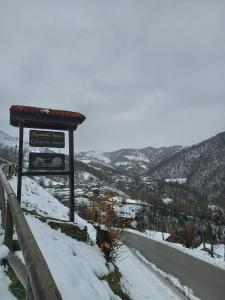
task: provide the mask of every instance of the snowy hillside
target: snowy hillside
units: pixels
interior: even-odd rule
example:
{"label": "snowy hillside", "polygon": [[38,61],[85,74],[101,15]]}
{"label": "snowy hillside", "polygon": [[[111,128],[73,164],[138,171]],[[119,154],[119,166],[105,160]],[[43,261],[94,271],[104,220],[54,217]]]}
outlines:
{"label": "snowy hillside", "polygon": [[106,167],[115,169],[118,172],[132,173],[143,174],[148,170],[150,166],[152,167],[163,160],[172,156],[184,148],[181,146],[174,146],[172,147],[165,147],[157,148],[149,147],[141,149],[134,149],[130,148],[126,149],[122,149],[110,152],[102,152],[96,151],[80,152],[76,154],[76,158],[80,161],[84,163],[94,167],[103,169]]}
{"label": "snowy hillside", "polygon": [[[106,265],[106,262],[100,249],[96,246],[90,246],[85,243],[73,239],[58,231],[52,229],[46,224],[35,218],[34,216],[28,215],[26,218],[46,260],[64,300],[73,300],[75,294],[77,299],[83,300],[96,299],[96,300],[103,299],[114,300],[121,299],[112,292],[107,282],[99,279],[105,276],[110,272]],[[29,210],[34,210],[40,214],[51,217],[68,220],[68,208],[63,205],[35,182],[29,178],[24,178],[23,182],[22,197],[22,206]],[[95,234],[93,226],[75,215],[75,220],[80,227],[88,226],[90,235],[94,239]],[[16,177],[9,182],[16,190]]]}
{"label": "snowy hillside", "polygon": [[0,130],[0,144],[5,145],[10,147],[14,147],[19,144],[19,139],[15,137],[13,137]]}
{"label": "snowy hillside", "polygon": [[207,194],[207,197],[213,199],[221,198],[222,195],[225,188],[224,180],[225,158],[225,132],[223,132],[209,139],[182,151],[179,152],[170,159],[161,162],[154,168],[150,168],[149,173],[149,180],[160,180],[170,178],[170,179],[183,178],[187,178],[187,185],[196,188],[201,192]]}
{"label": "snowy hillside", "polygon": [[[82,172],[87,175],[86,178],[93,178],[102,182],[112,183],[118,188],[135,198],[139,197],[140,192],[148,193],[161,198],[163,194],[170,193],[170,197],[179,201],[183,199],[188,199],[190,194],[193,199],[200,196],[209,202],[213,202],[221,206],[224,202],[223,196],[225,188],[224,182],[225,154],[225,133],[223,132],[213,137],[196,145],[185,148],[181,146],[162,147],[158,148],[150,147],[139,149],[128,148],[109,152],[94,151],[80,152],[75,154],[75,168],[77,176]],[[14,146],[18,143],[18,139],[10,136],[0,130],[0,144],[5,145]],[[8,157],[9,151],[6,153],[2,150],[2,158],[13,161],[15,160],[15,151],[13,147],[11,153],[11,158]],[[167,193],[161,186],[157,186],[158,182],[166,180],[169,190]],[[178,178],[184,179],[179,188],[168,184],[177,182]],[[138,186],[135,180],[138,180]],[[153,190],[152,186],[156,187]]]}
{"label": "snowy hillside", "polygon": [[[113,293],[108,283],[102,278],[106,276],[111,272],[115,272],[112,264],[107,265],[104,257],[99,248],[95,245],[91,246],[83,242],[80,242],[64,234],[59,230],[53,230],[47,224],[42,222],[34,216],[27,214],[26,219],[42,252],[62,296],[64,300],[71,300],[75,299],[82,300],[119,300],[121,298]],[[119,252],[116,262],[122,275],[121,282],[124,291],[129,295],[130,299],[137,300],[141,299],[164,300],[180,299],[179,295],[152,271],[136,258],[133,253],[124,246]],[[44,189],[30,178],[24,178],[22,192],[22,206],[29,211],[35,211],[39,214],[59,219],[68,220],[68,208],[64,206]],[[6,276],[2,267],[0,269],[0,298],[6,300],[16,300],[7,290],[10,280]],[[75,213],[75,220],[80,227],[87,226],[90,237],[94,242],[96,232],[92,225],[79,217]],[[13,178],[10,183],[15,191],[16,188],[16,178]],[[0,244],[4,235],[0,234]],[[131,270],[135,270],[138,280]],[[22,256],[21,252],[17,252],[17,255]],[[143,275],[143,280],[139,280]]]}

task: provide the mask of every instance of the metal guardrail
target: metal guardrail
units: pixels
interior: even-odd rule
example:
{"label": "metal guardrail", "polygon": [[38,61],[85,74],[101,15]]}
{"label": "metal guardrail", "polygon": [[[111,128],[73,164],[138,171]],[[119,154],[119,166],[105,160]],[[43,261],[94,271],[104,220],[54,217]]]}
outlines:
{"label": "metal guardrail", "polygon": [[[17,198],[6,177],[0,169],[0,199],[2,214],[2,226],[5,230],[4,243],[10,250],[6,259],[25,288],[27,293],[26,299],[41,300],[62,300],[61,296],[39,247],[34,237],[26,220]],[[24,257],[25,265],[20,261],[17,256],[12,253],[13,231],[14,225],[17,234],[19,243]]]}

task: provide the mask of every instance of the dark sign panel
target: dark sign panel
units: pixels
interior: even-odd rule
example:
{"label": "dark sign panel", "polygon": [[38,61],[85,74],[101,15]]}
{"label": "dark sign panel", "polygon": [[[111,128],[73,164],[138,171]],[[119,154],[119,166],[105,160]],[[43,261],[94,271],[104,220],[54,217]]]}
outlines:
{"label": "dark sign panel", "polygon": [[65,134],[62,132],[46,131],[34,130],[30,130],[30,132],[29,145],[35,147],[40,147],[59,148],[64,148],[65,146]]}
{"label": "dark sign panel", "polygon": [[65,168],[65,156],[64,154],[46,153],[29,153],[29,169],[34,170],[64,170]]}

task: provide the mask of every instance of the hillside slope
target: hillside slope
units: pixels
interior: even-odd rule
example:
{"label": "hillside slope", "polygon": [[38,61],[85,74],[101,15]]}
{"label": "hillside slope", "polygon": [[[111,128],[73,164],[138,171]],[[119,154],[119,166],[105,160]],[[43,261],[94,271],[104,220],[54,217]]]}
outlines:
{"label": "hillside slope", "polygon": [[[114,294],[105,280],[99,280],[110,273],[102,253],[97,246],[90,246],[83,242],[80,242],[58,231],[51,229],[47,224],[42,222],[31,215],[27,215],[26,218],[50,269],[62,296],[64,300],[70,300],[75,298],[81,300],[87,300],[91,299],[96,300],[102,299],[107,300],[119,300],[120,298]],[[22,206],[30,211],[34,211],[46,217],[51,217],[61,219],[68,220],[68,208],[63,205],[55,198],[35,182],[29,178],[24,178],[22,192]],[[85,226],[93,227],[75,214],[75,219],[78,225],[82,228]],[[16,177],[9,181],[15,191],[16,187]]]}
{"label": "hillside slope", "polygon": [[166,179],[187,178],[187,185],[196,188],[201,192],[207,195],[208,199],[215,200],[222,199],[225,188],[225,132],[222,132],[211,138],[187,149],[180,151],[171,158],[164,160],[153,168],[150,167],[148,172],[149,178],[151,181]]}

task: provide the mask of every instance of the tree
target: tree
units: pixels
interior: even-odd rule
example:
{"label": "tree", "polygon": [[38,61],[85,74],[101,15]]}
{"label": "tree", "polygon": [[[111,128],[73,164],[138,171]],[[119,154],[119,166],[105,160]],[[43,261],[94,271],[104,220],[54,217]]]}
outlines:
{"label": "tree", "polygon": [[186,248],[190,248],[193,244],[195,240],[196,232],[196,226],[194,224],[190,223],[183,225],[182,234],[183,240],[186,247]]}

